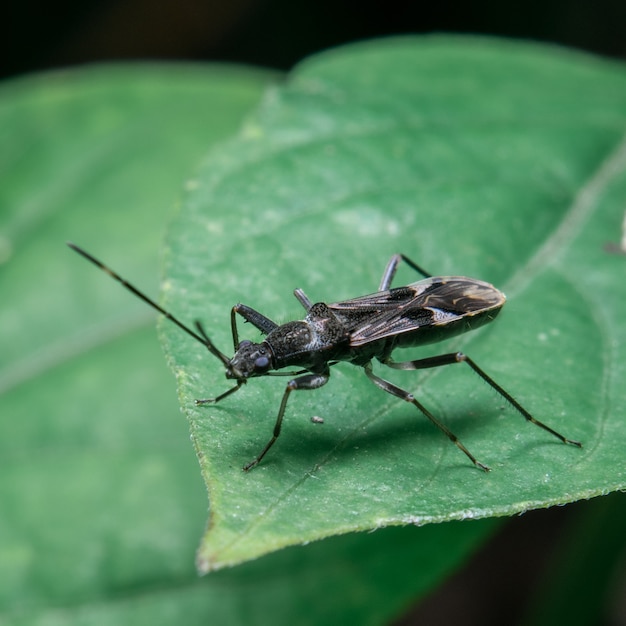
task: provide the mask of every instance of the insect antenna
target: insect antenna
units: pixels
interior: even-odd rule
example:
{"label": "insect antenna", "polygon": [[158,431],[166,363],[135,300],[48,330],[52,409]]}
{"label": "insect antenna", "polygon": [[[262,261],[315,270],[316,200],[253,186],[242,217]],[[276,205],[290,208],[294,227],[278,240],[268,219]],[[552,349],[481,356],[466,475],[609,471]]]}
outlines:
{"label": "insect antenna", "polygon": [[229,363],[228,357],[219,350],[208,337],[197,321],[196,325],[201,334],[196,333],[190,328],[118,274],[82,248],[70,242],[66,242],[69,247],[96,266],[122,285],[137,297],[164,316],[197,341],[205,346],[215,356],[222,361],[226,367]]}
{"label": "insect antenna", "polygon": [[202,342],[212,354],[222,361],[226,368],[230,370],[230,359],[217,348],[209,338],[202,324],[199,320],[195,320],[194,324],[198,332],[202,338]]}

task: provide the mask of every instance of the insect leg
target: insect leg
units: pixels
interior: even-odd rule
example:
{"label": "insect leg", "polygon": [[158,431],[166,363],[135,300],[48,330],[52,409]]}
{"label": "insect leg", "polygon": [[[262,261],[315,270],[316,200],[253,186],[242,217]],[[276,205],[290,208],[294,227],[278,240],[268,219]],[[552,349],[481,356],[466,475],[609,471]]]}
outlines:
{"label": "insect leg", "polygon": [[241,303],[234,306],[232,310],[231,316],[233,319],[236,312],[247,321],[251,323],[264,334],[268,334],[279,326],[274,322],[254,309]]}
{"label": "insect leg", "polygon": [[309,374],[292,380],[287,384],[280,406],[272,436],[259,455],[252,461],[243,467],[243,471],[248,471],[260,463],[265,455],[273,445],[280,434],[282,422],[284,415],[288,399],[292,391],[299,390],[310,390],[319,388],[328,382],[330,375],[328,371],[321,374]]}
{"label": "insect leg", "polygon": [[582,443],[567,438],[547,425],[533,417],[520,403],[481,369],[475,362],[462,352],[457,352],[413,361],[401,362],[394,362],[390,357],[382,361],[387,366],[395,369],[408,370],[424,369],[465,362],[490,386],[522,415],[526,420],[547,431],[564,443],[582,447]]}
{"label": "insect leg", "polygon": [[277,324],[254,309],[241,303],[234,306],[231,310],[231,326],[234,348],[236,352],[239,346],[238,333],[236,319],[236,314],[239,314],[246,321],[251,323],[259,330],[266,335],[277,328]]}
{"label": "insect leg", "polygon": [[195,399],[195,404],[198,406],[206,404],[212,404],[218,402],[237,391],[247,380],[243,379],[242,380],[238,380],[236,385],[225,392],[214,398],[200,399]]}
{"label": "insect leg", "polygon": [[[196,319],[195,326],[199,333],[206,341],[206,345],[210,352],[222,359],[227,369],[229,364],[229,359],[215,348],[210,341],[202,324],[202,323]],[[246,382],[245,378],[237,381],[237,384],[233,387],[225,392],[214,398],[204,399],[197,399],[195,402],[196,405],[215,403],[230,395],[239,389]]]}
{"label": "insect leg", "polygon": [[296,288],[294,291],[294,295],[296,298],[307,312],[311,309],[312,305],[311,301],[301,288]]}
{"label": "insect leg", "polygon": [[403,254],[394,254],[391,258],[386,267],[380,282],[379,291],[387,291],[390,287],[400,262],[403,261],[424,277],[429,279],[432,275],[426,271]]}
{"label": "insect leg", "polygon": [[365,372],[369,379],[377,386],[388,393],[413,404],[439,429],[469,458],[476,467],[487,472],[491,469],[477,460],[460,441],[456,435],[441,422],[409,392],[406,391],[373,373],[371,361],[364,365]]}

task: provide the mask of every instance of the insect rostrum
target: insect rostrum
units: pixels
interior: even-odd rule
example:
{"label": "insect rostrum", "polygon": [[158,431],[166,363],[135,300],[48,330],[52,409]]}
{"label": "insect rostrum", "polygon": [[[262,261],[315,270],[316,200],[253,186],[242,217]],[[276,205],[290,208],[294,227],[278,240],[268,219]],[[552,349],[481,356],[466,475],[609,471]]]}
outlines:
{"label": "insect rostrum", "polygon": [[[194,322],[195,330],[184,324],[115,272],[78,246],[68,243],[71,248],[104,271],[203,345],[225,366],[227,379],[235,381],[235,385],[217,397],[195,401],[199,405],[218,402],[237,391],[248,379],[261,376],[289,376],[276,419],[272,436],[258,455],[242,468],[247,471],[259,464],[279,436],[289,396],[293,391],[318,389],[329,381],[331,367],[343,361],[362,367],[370,381],[384,391],[414,405],[458,447],[479,468],[489,472],[488,467],[477,460],[448,428],[410,393],[375,374],[372,368],[372,358],[393,369],[412,370],[438,367],[455,363],[466,363],[528,421],[542,428],[565,443],[581,447],[580,442],[569,439],[535,418],[505,390],[464,353],[459,352],[395,363],[391,355],[396,348],[417,346],[440,341],[477,328],[495,319],[505,302],[505,295],[488,283],[475,279],[457,276],[433,277],[403,254],[394,255],[387,264],[377,293],[331,304],[320,302],[313,304],[300,288],[293,293],[307,313],[303,319],[279,325],[250,307],[239,303],[230,310],[234,355],[231,359],[215,346],[199,321]],[[422,280],[403,287],[391,288],[398,265],[403,261],[423,276]],[[266,335],[260,343],[238,339],[237,314]],[[297,371],[276,371],[295,366]]]}

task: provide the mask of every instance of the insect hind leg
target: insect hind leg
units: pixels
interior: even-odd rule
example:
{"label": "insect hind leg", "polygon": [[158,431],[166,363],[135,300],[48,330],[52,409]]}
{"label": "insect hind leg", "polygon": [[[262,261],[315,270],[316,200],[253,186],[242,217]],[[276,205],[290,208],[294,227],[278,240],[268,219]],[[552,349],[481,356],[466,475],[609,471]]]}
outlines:
{"label": "insect hind leg", "polygon": [[403,254],[396,254],[391,257],[388,263],[383,274],[379,287],[379,291],[386,291],[391,288],[391,284],[396,273],[399,264],[402,260],[425,278],[429,278],[433,276]]}
{"label": "insect hind leg", "polygon": [[414,405],[453,443],[467,456],[476,467],[486,472],[490,471],[490,468],[477,460],[469,451],[452,431],[440,421],[423,405],[409,392],[380,377],[373,373],[371,361],[364,365],[365,372],[369,379],[378,387],[384,391]]}
{"label": "insect hind leg", "polygon": [[564,443],[573,445],[578,447],[582,447],[582,443],[567,438],[546,424],[538,420],[529,413],[518,401],[483,370],[469,357],[461,352],[456,352],[412,361],[400,362],[396,362],[389,358],[381,360],[383,364],[393,369],[410,370],[425,369],[448,365],[456,363],[467,363],[475,373],[479,376],[493,389],[521,414],[525,419],[548,432]]}

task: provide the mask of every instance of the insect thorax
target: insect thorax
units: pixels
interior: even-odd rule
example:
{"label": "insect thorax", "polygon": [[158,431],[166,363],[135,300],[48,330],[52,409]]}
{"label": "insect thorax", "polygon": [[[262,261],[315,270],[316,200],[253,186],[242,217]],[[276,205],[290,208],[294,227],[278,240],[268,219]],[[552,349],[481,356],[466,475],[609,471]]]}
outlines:
{"label": "insect thorax", "polygon": [[348,332],[324,303],[317,303],[312,306],[304,320],[289,322],[280,326],[269,334],[266,339],[274,354],[276,369],[291,366],[298,366],[310,369],[318,369],[322,365],[345,354],[349,343],[350,336]]}

